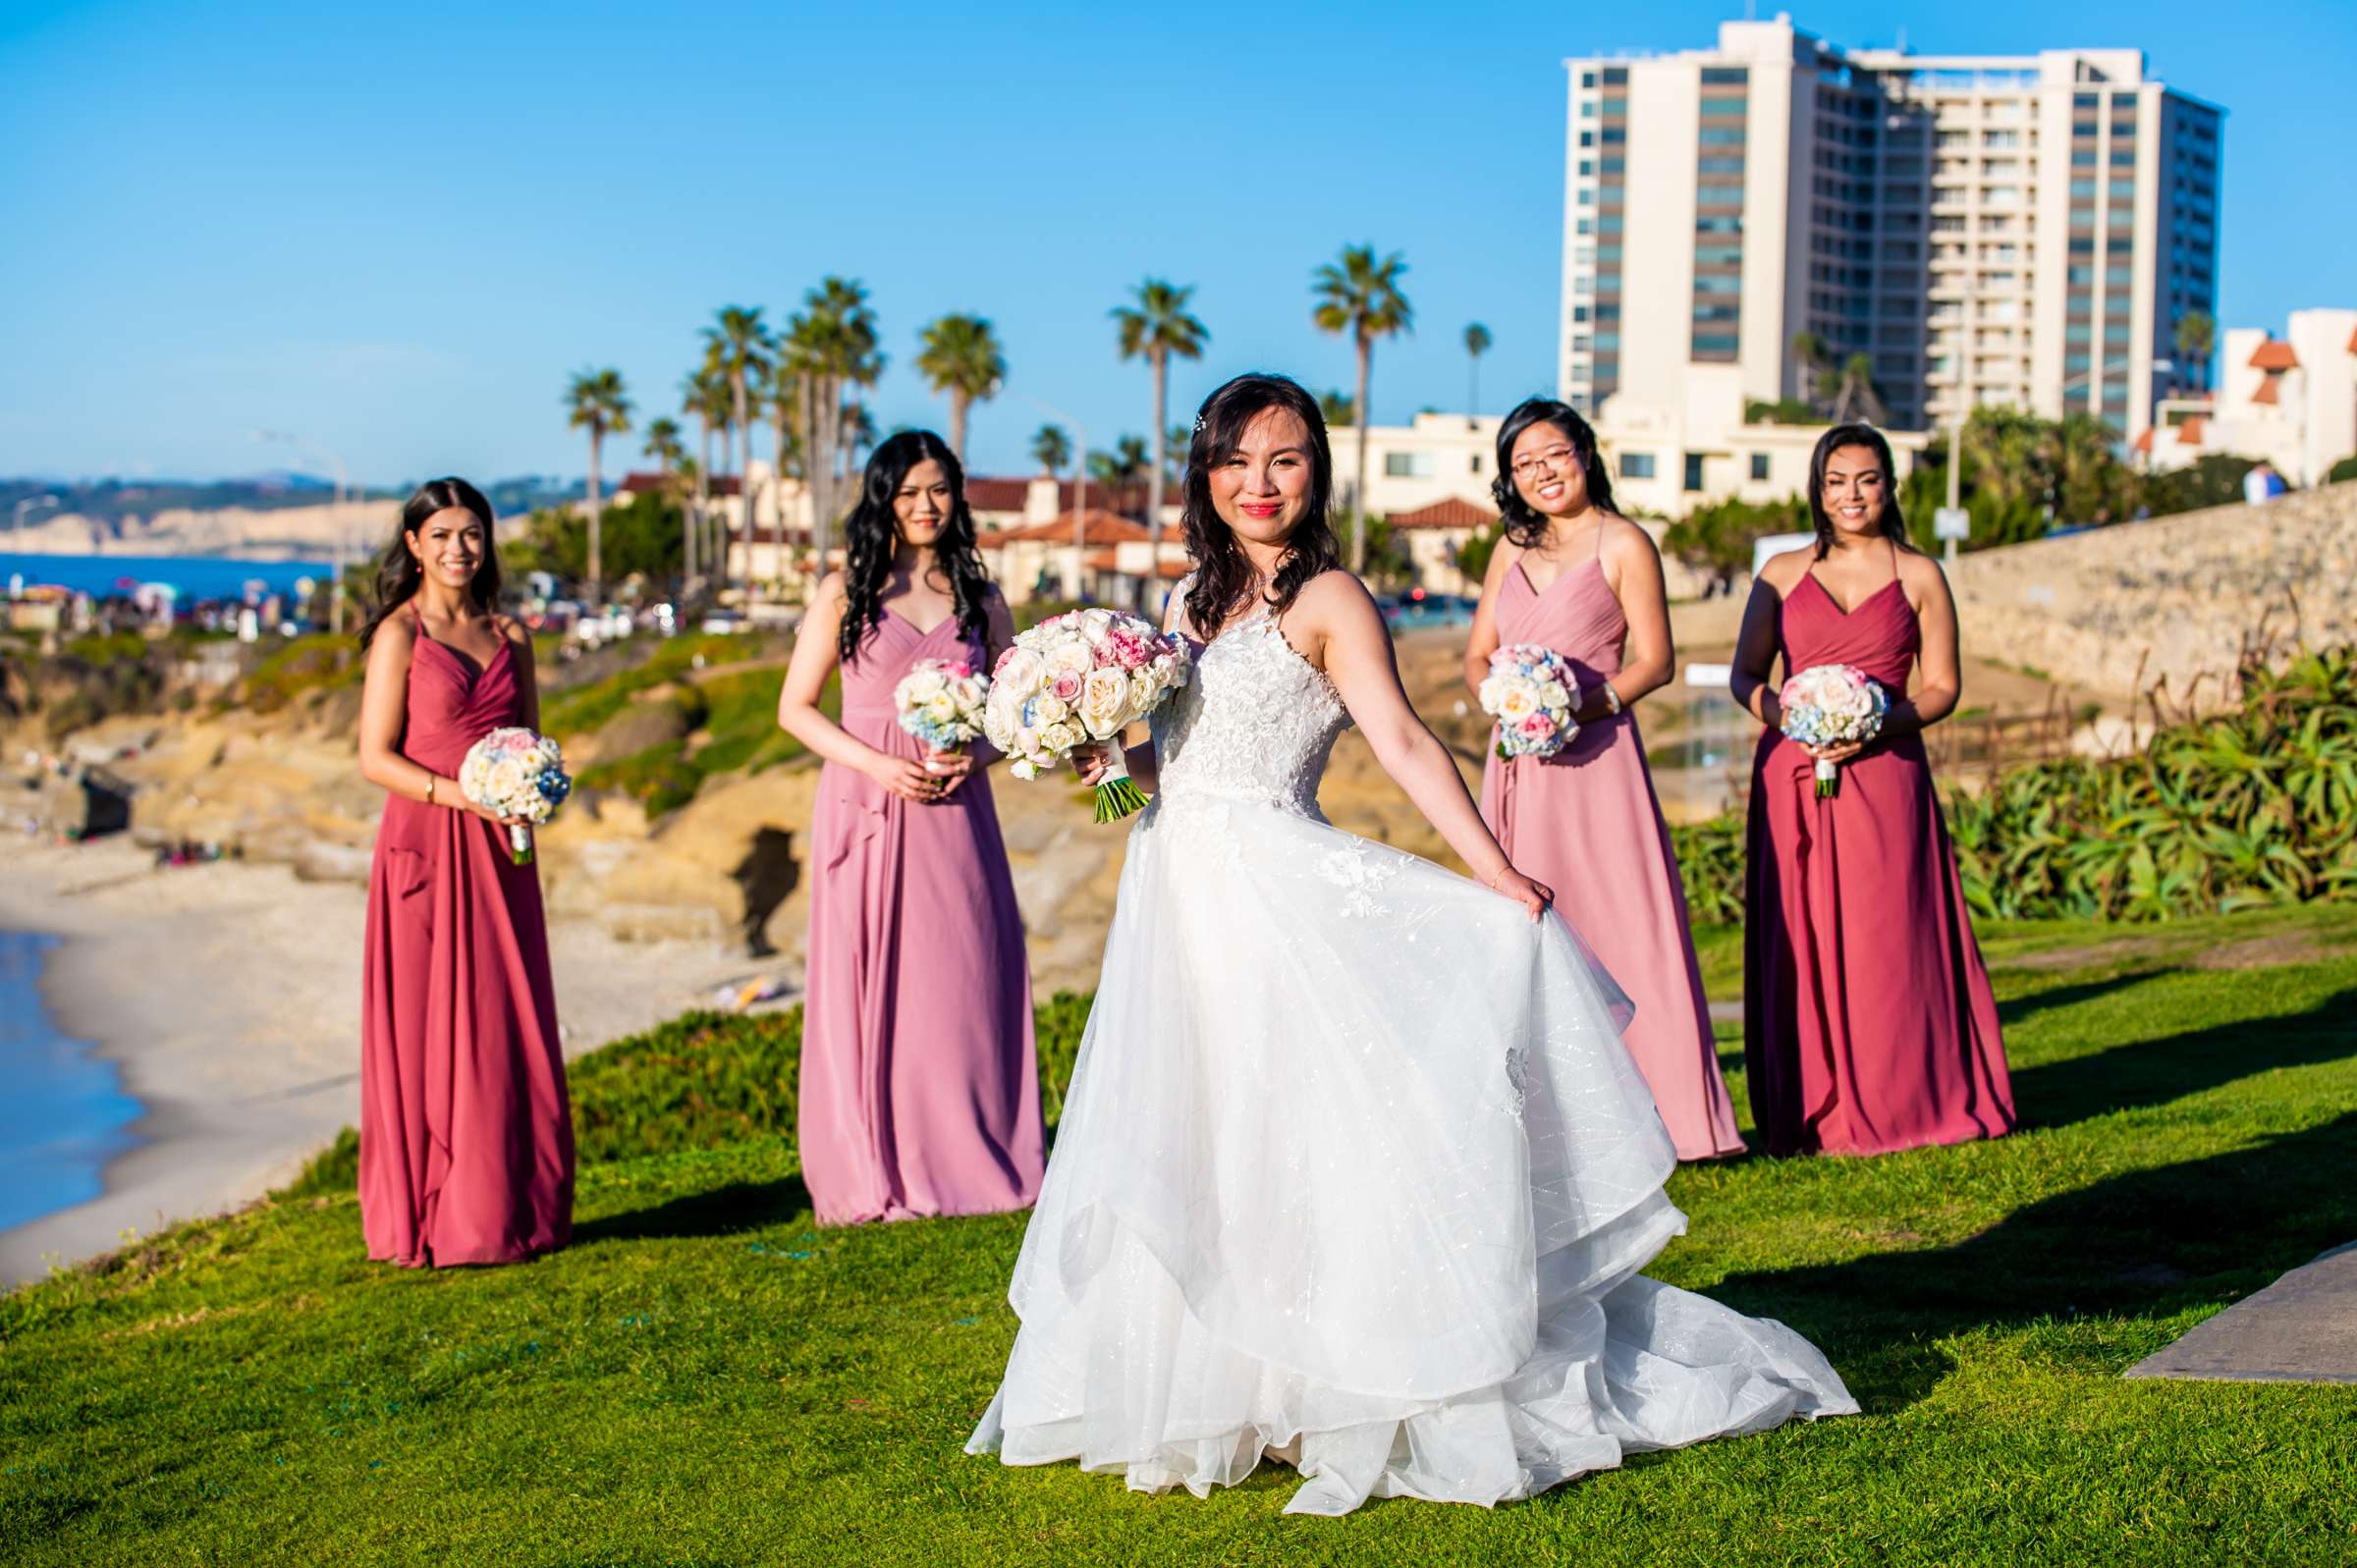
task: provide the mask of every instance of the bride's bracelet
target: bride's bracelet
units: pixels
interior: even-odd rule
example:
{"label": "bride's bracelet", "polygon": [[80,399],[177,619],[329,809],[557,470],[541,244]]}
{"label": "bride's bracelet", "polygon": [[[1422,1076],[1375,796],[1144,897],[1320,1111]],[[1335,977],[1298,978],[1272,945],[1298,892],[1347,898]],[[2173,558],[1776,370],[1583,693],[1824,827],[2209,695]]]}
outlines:
{"label": "bride's bracelet", "polygon": [[1512,869],[1510,861],[1487,878],[1483,880],[1484,886],[1493,891],[1497,890],[1499,882]]}

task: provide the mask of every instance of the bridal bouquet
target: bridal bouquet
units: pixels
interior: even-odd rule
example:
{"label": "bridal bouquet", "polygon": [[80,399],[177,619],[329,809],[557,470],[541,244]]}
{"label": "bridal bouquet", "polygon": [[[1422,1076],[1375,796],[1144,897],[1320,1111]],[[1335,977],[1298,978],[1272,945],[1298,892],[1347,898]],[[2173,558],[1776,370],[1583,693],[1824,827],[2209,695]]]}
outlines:
{"label": "bridal bouquet", "polygon": [[[1027,781],[1053,769],[1083,744],[1118,740],[1126,726],[1151,716],[1189,677],[1190,660],[1183,644],[1136,616],[1099,608],[1067,612],[1019,633],[994,669],[983,711],[984,731],[993,744],[1009,756],[1012,775]],[[1129,777],[1117,742],[1110,774],[1096,786],[1095,819],[1102,824],[1141,809],[1146,799]]]}
{"label": "bridal bouquet", "polygon": [[[1803,745],[1822,746],[1870,741],[1880,733],[1891,701],[1883,686],[1850,665],[1833,664],[1809,667],[1791,676],[1781,689],[1781,732]],[[1820,759],[1815,764],[1815,793],[1818,798],[1834,797],[1838,791],[1838,765]]]}
{"label": "bridal bouquet", "polygon": [[1552,757],[1576,736],[1579,727],[1570,715],[1579,700],[1579,686],[1566,659],[1551,648],[1536,644],[1502,645],[1489,658],[1489,673],[1478,689],[1481,706],[1498,723],[1497,756],[1505,758],[1527,755]]}
{"label": "bridal bouquet", "polygon": [[893,694],[899,727],[937,752],[958,751],[983,733],[983,715],[989,682],[965,659],[930,659],[916,662],[897,684]]}
{"label": "bridal bouquet", "polygon": [[[501,815],[521,817],[534,824],[549,821],[572,787],[557,741],[522,728],[494,729],[473,744],[461,765],[458,782],[468,799]],[[518,824],[509,828],[511,858],[516,865],[529,864],[533,856],[529,829]]]}

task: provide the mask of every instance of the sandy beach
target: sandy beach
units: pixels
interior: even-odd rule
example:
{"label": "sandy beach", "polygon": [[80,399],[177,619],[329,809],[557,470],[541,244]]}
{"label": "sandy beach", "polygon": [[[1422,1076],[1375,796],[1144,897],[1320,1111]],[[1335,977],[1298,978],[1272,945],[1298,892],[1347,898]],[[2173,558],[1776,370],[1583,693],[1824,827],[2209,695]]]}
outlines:
{"label": "sandy beach", "polygon": [[[12,835],[0,837],[0,926],[60,936],[41,980],[45,1002],[58,1025],[115,1062],[146,1112],[130,1130],[139,1145],[109,1164],[100,1198],[0,1232],[0,1285],[12,1286],[173,1222],[240,1206],[286,1180],[356,1116],[364,890],[346,882],[301,882],[287,865],[234,862],[158,870],[150,852],[120,839],[58,846]],[[717,986],[765,971],[765,966],[703,942],[623,942],[589,921],[552,922],[552,960],[569,1057],[707,1001]]]}

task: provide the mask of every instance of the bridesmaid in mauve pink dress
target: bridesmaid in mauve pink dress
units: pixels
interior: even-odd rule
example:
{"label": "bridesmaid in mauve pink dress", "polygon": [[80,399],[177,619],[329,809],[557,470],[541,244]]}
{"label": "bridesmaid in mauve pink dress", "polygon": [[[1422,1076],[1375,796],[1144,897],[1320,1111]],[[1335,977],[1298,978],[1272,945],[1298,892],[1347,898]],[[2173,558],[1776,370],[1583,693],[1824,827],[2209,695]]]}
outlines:
{"label": "bridesmaid in mauve pink dress", "polygon": [[[1044,1155],[1026,947],[979,739],[966,755],[936,756],[898,726],[893,689],[919,659],[965,660],[981,672],[1014,635],[1005,601],[983,576],[956,457],[930,432],[903,432],[880,445],[867,466],[861,503],[846,526],[847,568],[824,579],[799,633],[780,705],[781,724],[825,759],[811,832],[811,895],[798,1115],[801,1164],[818,1221],[831,1225],[1027,1208],[1038,1193]],[[841,721],[829,720],[816,706],[829,673],[842,671]]]}
{"label": "bridesmaid in mauve pink dress", "polygon": [[570,1237],[576,1160],[536,864],[514,865],[502,825],[466,801],[456,778],[470,746],[492,729],[538,724],[528,639],[490,612],[499,592],[489,504],[464,480],[438,479],[411,497],[380,578],[384,608],[361,635],[369,657],[359,739],[362,774],[388,790],[369,878],[363,975],[359,1193],[368,1257],[411,1267],[512,1263],[564,1245]]}
{"label": "bridesmaid in mauve pink dress", "polygon": [[[1610,484],[1586,422],[1564,405],[1533,399],[1510,413],[1501,429],[1496,494],[1509,526],[1493,565],[1468,645],[1466,676],[1477,688],[1490,653],[1504,644],[1542,643],[1570,660],[1582,690],[1578,735],[1555,757],[1488,758],[1481,792],[1482,815],[1515,867],[1555,891],[1557,911],[1581,935],[1635,1005],[1623,1039],[1650,1087],[1680,1161],[1739,1154],[1744,1148],[1722,1075],[1674,853],[1652,783],[1632,701],[1666,679],[1673,665],[1658,564],[1644,531],[1611,514]],[[1644,650],[1660,673],[1618,691],[1630,622],[1608,570],[1607,536],[1614,538],[1626,592],[1649,593],[1657,647]],[[1559,556],[1556,575],[1535,588],[1528,565]]]}
{"label": "bridesmaid in mauve pink dress", "polygon": [[[1937,565],[1901,545],[1904,524],[1889,495],[1890,452],[1876,431],[1852,425],[1828,432],[1811,469],[1822,545],[1771,560],[1754,590],[1736,659],[1735,695],[1771,726],[1758,744],[1749,813],[1745,990],[1747,1085],[1757,1128],[1769,1153],[1871,1154],[2003,1135],[2016,1121],[1995,1000],[1976,941],[1919,730],[1951,711],[1958,696],[1953,605]],[[1777,731],[1776,683],[1804,668],[1836,663],[1857,667],[1892,696],[1885,735],[1840,762],[1836,794],[1817,797],[1814,755]],[[1910,701],[1906,685],[1920,654],[1925,680]]]}

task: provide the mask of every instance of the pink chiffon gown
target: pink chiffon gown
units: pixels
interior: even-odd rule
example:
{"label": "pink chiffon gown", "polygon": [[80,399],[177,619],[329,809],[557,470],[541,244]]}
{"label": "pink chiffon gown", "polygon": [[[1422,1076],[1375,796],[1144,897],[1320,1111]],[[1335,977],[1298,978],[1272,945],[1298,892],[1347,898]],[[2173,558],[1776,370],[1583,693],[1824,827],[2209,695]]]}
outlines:
{"label": "pink chiffon gown", "polygon": [[[511,1263],[565,1245],[572,1229],[575,1151],[536,864],[514,865],[500,827],[464,809],[391,796],[381,819],[372,861],[365,925],[358,1182],[367,1256],[411,1267]],[[407,680],[402,755],[447,779],[455,778],[469,747],[485,732],[522,723],[522,691],[508,643],[483,667],[419,627]]]}
{"label": "pink chiffon gown", "polygon": [[[798,1111],[801,1164],[818,1221],[832,1224],[1001,1212],[1028,1207],[1039,1192],[1044,1157],[1026,947],[989,783],[979,771],[943,802],[911,804],[849,768],[829,762],[823,769],[814,815],[806,998]],[[963,656],[981,666],[985,649],[961,637],[954,617],[924,633],[890,609],[842,673],[842,728],[876,749],[914,760],[922,747],[898,727],[892,691],[915,660]]]}
{"label": "pink chiffon gown", "polygon": [[[1655,792],[1634,711],[1584,724],[1573,741],[1553,757],[1489,758],[1483,775],[1482,816],[1516,868],[1555,891],[1557,911],[1580,934],[1636,1007],[1623,1039],[1650,1088],[1681,1162],[1736,1154],[1744,1149],[1722,1074],[1671,838]],[[1618,673],[1627,622],[1598,559],[1567,569],[1540,593],[1517,564],[1507,572],[1495,608],[1502,643],[1538,643],[1568,659],[1585,691]]]}
{"label": "pink chiffon gown", "polygon": [[[1747,1086],[1761,1141],[1771,1154],[1872,1154],[2002,1135],[2016,1123],[1997,1013],[1921,738],[1912,732],[1882,741],[1841,766],[1836,795],[1816,797],[1813,759],[1798,745],[1769,730],[1757,748],[1748,832],[1745,1007]],[[1902,694],[1921,643],[1917,616],[1896,578],[1844,614],[1812,571],[1783,601],[1779,614],[1784,675],[1828,663],[1852,664],[1896,696]]]}

